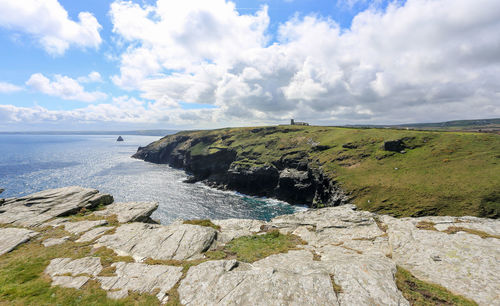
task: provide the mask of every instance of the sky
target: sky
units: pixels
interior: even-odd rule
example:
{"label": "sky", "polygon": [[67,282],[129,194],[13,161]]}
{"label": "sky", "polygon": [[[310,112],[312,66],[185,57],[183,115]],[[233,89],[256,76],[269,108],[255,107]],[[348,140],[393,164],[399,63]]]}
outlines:
{"label": "sky", "polygon": [[392,124],[500,117],[500,1],[496,0],[240,0],[146,0],[124,1],[84,0],[0,0],[0,131],[156,129],[190,129],[283,124],[293,118],[319,125],[372,124]]}

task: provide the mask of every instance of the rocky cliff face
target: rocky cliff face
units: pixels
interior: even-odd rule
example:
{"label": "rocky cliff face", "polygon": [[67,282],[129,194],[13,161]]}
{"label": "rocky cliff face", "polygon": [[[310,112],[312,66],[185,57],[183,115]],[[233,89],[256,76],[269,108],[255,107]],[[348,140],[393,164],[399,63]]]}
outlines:
{"label": "rocky cliff face", "polygon": [[132,157],[155,163],[168,164],[173,167],[183,169],[192,175],[188,181],[193,182],[202,181],[213,187],[232,190],[251,195],[271,197],[286,201],[293,204],[307,204],[313,207],[335,206],[347,203],[348,197],[335,181],[327,177],[319,167],[314,165],[305,152],[296,152],[292,155],[283,155],[275,158],[264,164],[257,164],[233,148],[211,146],[215,139],[214,137],[192,137],[188,135],[172,135],[164,138],[145,147],[140,147]]}

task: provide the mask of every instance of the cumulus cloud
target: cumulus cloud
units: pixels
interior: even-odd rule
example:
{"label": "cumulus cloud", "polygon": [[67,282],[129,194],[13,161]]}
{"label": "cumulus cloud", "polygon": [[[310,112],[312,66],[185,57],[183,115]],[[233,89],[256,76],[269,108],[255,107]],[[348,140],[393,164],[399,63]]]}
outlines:
{"label": "cumulus cloud", "polygon": [[96,71],[92,71],[89,75],[80,77],[77,78],[78,82],[83,83],[96,83],[103,82],[102,77],[100,73]]}
{"label": "cumulus cloud", "polygon": [[11,93],[21,91],[23,88],[19,86],[6,82],[1,82],[0,80],[0,93]]}
{"label": "cumulus cloud", "polygon": [[67,76],[57,75],[56,74],[52,80],[40,73],[34,73],[25,84],[32,89],[51,96],[55,96],[67,100],[74,100],[86,102],[93,102],[97,100],[105,99],[107,95],[99,91],[87,92],[80,83],[76,80]]}
{"label": "cumulus cloud", "polygon": [[[500,2],[493,0],[437,0],[433,1],[409,0],[405,3],[393,2],[383,10],[373,6],[355,16],[350,29],[341,29],[332,19],[315,16],[296,16],[279,26],[278,33],[274,43],[270,43],[268,33],[269,19],[265,5],[256,14],[242,15],[236,11],[233,3],[221,0],[207,1],[186,0],[180,4],[164,0],[158,0],[155,5],[143,6],[125,1],[115,1],[110,8],[115,32],[128,47],[121,57],[120,74],[113,77],[114,82],[121,87],[140,90],[143,98],[174,103],[180,101],[215,104],[220,108],[206,116],[221,122],[273,122],[295,117],[319,123],[387,122],[427,121],[500,115],[500,35]],[[360,1],[347,1],[352,4]]]}
{"label": "cumulus cloud", "polygon": [[45,50],[48,53],[54,55],[62,55],[70,46],[98,48],[102,40],[99,33],[101,26],[95,17],[90,12],[79,12],[77,21],[70,20],[67,12],[57,0],[46,0],[42,1],[36,0],[0,0],[0,5],[2,12],[0,15],[0,26],[20,31],[28,34],[34,36]]}
{"label": "cumulus cloud", "polygon": [[71,110],[50,110],[41,106],[29,107],[19,107],[12,105],[0,105],[0,127],[7,129],[14,129],[17,127],[22,127],[29,123],[32,126],[46,126],[52,124],[78,126],[82,127],[94,124],[101,126],[124,124],[129,128],[132,126],[141,126],[146,127],[156,124],[161,127],[172,126],[192,127],[194,123],[201,119],[206,120],[211,117],[212,110],[207,111],[198,109],[185,110],[176,105],[162,102],[150,102],[126,96],[114,97],[110,103],[92,104],[85,107]]}

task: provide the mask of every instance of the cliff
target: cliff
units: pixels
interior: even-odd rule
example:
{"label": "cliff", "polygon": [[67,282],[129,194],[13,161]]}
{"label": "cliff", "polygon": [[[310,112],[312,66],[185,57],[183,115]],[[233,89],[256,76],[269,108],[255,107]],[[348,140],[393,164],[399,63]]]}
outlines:
{"label": "cliff", "polygon": [[190,182],[201,181],[219,188],[235,190],[247,194],[277,198],[292,203],[308,204],[313,207],[337,206],[351,201],[362,209],[399,216],[452,215],[458,216],[469,215],[496,218],[500,217],[500,136],[491,134],[411,131],[382,129],[359,129],[324,127],[278,126],[272,127],[222,129],[218,130],[182,132],[167,136],[145,147],[141,147],[133,157],[156,163],[164,163],[191,173]]}
{"label": "cliff", "polygon": [[88,188],[68,187],[46,191],[16,199],[8,199],[0,209],[0,304],[39,305],[67,304],[98,305],[285,305],[395,305],[426,304],[459,305],[493,305],[498,303],[500,267],[497,263],[500,253],[500,221],[473,217],[445,217],[397,218],[357,210],[351,205],[318,209],[277,217],[269,221],[232,219],[222,220],[180,220],[169,225],[150,224],[149,216],[157,208],[157,203],[114,203],[112,196]]}

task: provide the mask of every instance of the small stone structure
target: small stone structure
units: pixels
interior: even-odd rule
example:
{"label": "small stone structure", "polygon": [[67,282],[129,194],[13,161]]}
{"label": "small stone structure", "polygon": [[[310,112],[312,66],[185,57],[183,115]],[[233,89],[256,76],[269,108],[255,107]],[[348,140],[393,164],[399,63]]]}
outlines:
{"label": "small stone structure", "polygon": [[298,125],[305,126],[309,126],[309,123],[305,122],[302,122],[296,121],[293,119],[291,119],[291,121],[290,125]]}

